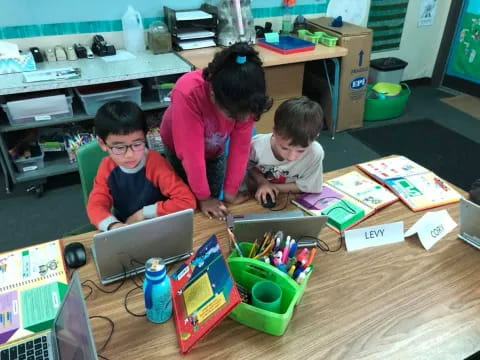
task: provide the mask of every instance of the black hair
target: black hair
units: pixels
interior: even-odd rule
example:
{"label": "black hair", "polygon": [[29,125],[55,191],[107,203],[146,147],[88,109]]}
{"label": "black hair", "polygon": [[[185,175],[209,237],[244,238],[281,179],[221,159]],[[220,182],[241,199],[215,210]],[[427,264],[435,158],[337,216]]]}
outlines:
{"label": "black hair", "polygon": [[323,126],[323,118],[324,114],[320,105],[316,102],[311,100],[305,96],[292,98],[283,102],[278,108],[275,113],[274,120],[274,132],[284,138],[290,140],[290,145],[295,146],[308,147],[318,136]]}
{"label": "black hair", "polygon": [[136,103],[126,101],[114,101],[103,104],[97,112],[95,118],[95,127],[96,133],[104,142],[109,134],[122,135],[126,135],[139,130],[146,134],[147,130],[146,118],[143,112]]}
{"label": "black hair", "polygon": [[470,190],[469,193],[469,197],[470,201],[474,202],[475,204],[480,205],[480,179],[477,179],[472,185]]}
{"label": "black hair", "polygon": [[266,95],[266,83],[264,70],[262,66],[262,62],[253,47],[244,42],[238,42],[216,54],[214,58],[203,71],[203,78],[210,83],[215,97],[215,101],[221,108],[227,112],[229,117],[236,119],[249,114],[254,114],[255,120],[259,119],[262,113],[269,110],[272,104],[271,98]]}

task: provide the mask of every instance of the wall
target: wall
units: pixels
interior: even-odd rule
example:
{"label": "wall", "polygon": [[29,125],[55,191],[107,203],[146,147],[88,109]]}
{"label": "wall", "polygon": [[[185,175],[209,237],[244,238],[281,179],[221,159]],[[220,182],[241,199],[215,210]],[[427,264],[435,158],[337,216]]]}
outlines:
{"label": "wall", "polygon": [[[161,1],[145,0],[84,0],[80,1],[50,0],[42,0],[42,6],[31,8],[32,0],[0,0],[1,5],[0,18],[0,39],[8,38],[19,44],[22,48],[26,48],[34,44],[43,47],[46,41],[45,37],[28,39],[28,31],[38,32],[39,24],[48,24],[43,30],[48,31],[46,35],[83,33],[83,37],[79,35],[74,36],[47,38],[50,43],[66,45],[76,41],[84,42],[91,37],[91,33],[97,32],[95,26],[105,27],[100,32],[121,30],[120,19],[128,4],[132,3],[141,13],[143,17],[151,21],[163,16],[163,6],[168,6],[185,9],[198,7],[204,1],[192,0],[165,0]],[[451,2],[451,0],[437,0],[437,6],[434,24],[430,26],[417,28],[417,24],[420,8],[421,0],[410,0],[399,50],[376,53],[372,55],[373,59],[390,56],[399,57],[409,63],[404,73],[404,81],[423,77],[431,77]],[[272,21],[275,29],[280,27],[281,0],[252,0],[252,10],[255,17],[255,23],[263,25],[267,21]],[[325,12],[327,0],[297,0],[296,12],[305,14],[309,17],[316,17]],[[117,46],[121,45],[121,34],[112,34],[110,40]],[[215,4],[215,0],[209,0]]]}
{"label": "wall", "polygon": [[387,57],[396,57],[406,61],[409,63],[403,75],[403,80],[409,80],[426,77],[431,77],[433,72],[449,10],[450,8],[451,0],[437,0],[437,7],[434,22],[431,26],[417,27],[420,10],[421,0],[410,0],[405,21],[404,28],[400,45],[400,49],[391,51],[372,53],[372,59]]}

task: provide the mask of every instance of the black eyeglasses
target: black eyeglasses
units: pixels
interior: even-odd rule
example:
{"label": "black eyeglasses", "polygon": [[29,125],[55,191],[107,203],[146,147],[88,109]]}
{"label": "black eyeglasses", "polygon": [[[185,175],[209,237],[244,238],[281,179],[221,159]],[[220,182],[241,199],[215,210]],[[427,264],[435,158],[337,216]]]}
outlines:
{"label": "black eyeglasses", "polygon": [[106,144],[109,149],[111,150],[114,155],[125,155],[127,151],[129,148],[134,152],[139,152],[144,150],[145,148],[145,141],[139,141],[129,145],[117,145],[111,146],[107,144]]}

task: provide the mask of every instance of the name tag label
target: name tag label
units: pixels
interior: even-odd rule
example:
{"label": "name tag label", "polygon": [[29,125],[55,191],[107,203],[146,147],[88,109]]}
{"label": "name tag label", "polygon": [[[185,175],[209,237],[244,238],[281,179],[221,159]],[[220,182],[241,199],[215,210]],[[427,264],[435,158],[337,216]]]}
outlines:
{"label": "name tag label", "polygon": [[365,248],[390,244],[404,241],[404,236],[403,221],[391,223],[362,228],[345,231],[345,240],[347,251],[359,250]]}
{"label": "name tag label", "polygon": [[455,228],[457,225],[453,219],[452,219],[447,210],[441,210],[443,211],[428,212],[417,221],[405,234],[406,237],[412,236],[416,233],[423,247],[428,250],[436,243]]}

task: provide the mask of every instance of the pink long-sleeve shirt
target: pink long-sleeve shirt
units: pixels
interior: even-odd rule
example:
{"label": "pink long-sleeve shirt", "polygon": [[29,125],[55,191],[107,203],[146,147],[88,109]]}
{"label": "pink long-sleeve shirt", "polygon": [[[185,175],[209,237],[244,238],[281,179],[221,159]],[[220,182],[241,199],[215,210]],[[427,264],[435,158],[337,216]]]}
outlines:
{"label": "pink long-sleeve shirt", "polygon": [[236,121],[223,115],[211,99],[211,85],[202,78],[202,70],[197,70],[183,75],[177,82],[171,94],[171,104],[164,114],[160,129],[160,134],[165,145],[170,151],[174,152],[181,162],[185,170],[190,187],[197,199],[202,200],[211,196],[206,173],[206,159],[212,159],[222,154],[225,148],[226,139],[230,137],[230,143],[224,185],[224,192],[230,194],[236,194],[245,174],[249,152],[254,119],[252,114],[246,121]]}

